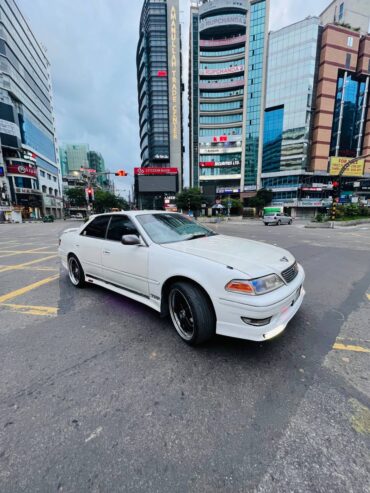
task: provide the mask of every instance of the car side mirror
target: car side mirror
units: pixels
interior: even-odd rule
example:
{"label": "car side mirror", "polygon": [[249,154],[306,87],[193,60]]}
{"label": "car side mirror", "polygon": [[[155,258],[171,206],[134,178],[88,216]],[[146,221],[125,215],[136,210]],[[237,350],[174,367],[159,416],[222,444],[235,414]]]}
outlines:
{"label": "car side mirror", "polygon": [[121,240],[122,244],[127,245],[141,245],[141,241],[139,237],[133,234],[126,234],[128,235],[123,235]]}

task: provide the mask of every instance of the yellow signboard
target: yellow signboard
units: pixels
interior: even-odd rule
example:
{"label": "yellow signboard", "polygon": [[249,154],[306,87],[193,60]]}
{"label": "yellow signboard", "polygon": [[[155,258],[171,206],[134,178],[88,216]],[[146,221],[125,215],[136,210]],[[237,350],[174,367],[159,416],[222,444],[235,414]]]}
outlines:
{"label": "yellow signboard", "polygon": [[[343,176],[363,176],[365,163],[364,159],[359,159],[351,164],[344,172]],[[330,166],[329,171],[330,175],[338,175],[343,166],[353,158],[341,157],[330,157]]]}

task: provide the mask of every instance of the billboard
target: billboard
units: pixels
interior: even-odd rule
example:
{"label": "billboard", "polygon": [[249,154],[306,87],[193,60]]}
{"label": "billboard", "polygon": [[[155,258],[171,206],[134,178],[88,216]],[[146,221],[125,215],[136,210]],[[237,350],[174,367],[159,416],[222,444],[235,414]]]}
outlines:
{"label": "billboard", "polygon": [[141,168],[138,167],[134,168],[134,175],[152,175],[156,176],[161,175],[174,175],[178,174],[178,169],[176,168],[154,167]]}
{"label": "billboard", "polygon": [[[339,157],[331,157],[330,159],[329,174],[334,176],[338,175],[343,166],[353,158]],[[364,159],[359,159],[350,165],[345,171],[343,176],[363,176],[364,172],[364,167],[365,163]]]}
{"label": "billboard", "polygon": [[32,177],[37,179],[37,170],[36,166],[32,166],[26,163],[26,162],[17,161],[13,161],[9,164],[7,164],[7,172],[8,174],[12,174]]}
{"label": "billboard", "polygon": [[143,174],[137,176],[137,185],[139,193],[148,192],[156,193],[167,192],[171,192],[176,193],[178,189],[177,188],[177,174],[163,175],[151,175]]}

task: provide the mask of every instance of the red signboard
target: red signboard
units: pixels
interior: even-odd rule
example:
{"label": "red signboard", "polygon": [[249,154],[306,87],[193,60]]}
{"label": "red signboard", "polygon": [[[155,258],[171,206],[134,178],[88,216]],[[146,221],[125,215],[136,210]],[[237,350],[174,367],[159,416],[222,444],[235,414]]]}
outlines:
{"label": "red signboard", "polygon": [[213,142],[227,142],[228,140],[228,139],[227,135],[224,135],[220,136],[214,136],[213,138]]}
{"label": "red signboard", "polygon": [[167,71],[163,70],[159,70],[157,73],[157,76],[160,77],[167,77]]}
{"label": "red signboard", "polygon": [[35,178],[37,177],[37,168],[31,166],[26,163],[13,161],[11,164],[7,164],[7,173],[10,174],[14,174],[18,175],[29,176]]}
{"label": "red signboard", "polygon": [[215,162],[211,161],[212,162],[199,162],[199,166],[202,167],[215,167]]}
{"label": "red signboard", "polygon": [[162,175],[174,175],[178,174],[178,169],[176,168],[159,168],[150,167],[146,168],[134,168],[134,174],[137,175],[157,175],[155,176]]}

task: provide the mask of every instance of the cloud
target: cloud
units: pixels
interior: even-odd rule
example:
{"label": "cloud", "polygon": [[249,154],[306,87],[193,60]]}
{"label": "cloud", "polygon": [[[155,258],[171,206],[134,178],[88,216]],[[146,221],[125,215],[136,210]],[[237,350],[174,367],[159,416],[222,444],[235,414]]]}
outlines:
{"label": "cloud", "polygon": [[[47,48],[52,74],[57,134],[59,142],[87,142],[91,148],[103,154],[107,167],[114,171],[122,167],[132,174],[133,167],[140,164],[139,132],[136,73],[136,49],[142,4],[142,0],[18,0],[18,4],[36,36]],[[312,0],[308,2],[301,0],[271,0],[270,27],[276,29],[310,15],[318,14],[327,3],[323,0]],[[184,68],[183,81],[187,86],[187,71],[190,0],[180,0],[180,16],[182,27],[183,62]],[[184,96],[184,145],[188,148],[187,116],[187,92]],[[119,188],[129,187],[129,181],[115,180]]]}

